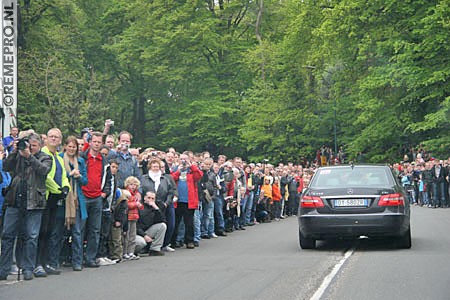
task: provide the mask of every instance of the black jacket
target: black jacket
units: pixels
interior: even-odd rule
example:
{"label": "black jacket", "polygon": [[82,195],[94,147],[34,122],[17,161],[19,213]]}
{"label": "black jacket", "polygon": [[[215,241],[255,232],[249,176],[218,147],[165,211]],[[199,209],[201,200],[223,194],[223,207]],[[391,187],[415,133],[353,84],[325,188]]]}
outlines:
{"label": "black jacket", "polygon": [[159,208],[160,209],[156,209],[146,203],[144,203],[144,209],[139,211],[139,218],[136,225],[137,229],[137,234],[141,236],[145,236],[146,235],[145,231],[149,229],[152,225],[165,222],[165,217],[161,210],[163,209],[163,204],[161,203],[156,202],[156,203]]}
{"label": "black jacket", "polygon": [[118,199],[117,197],[117,193],[115,192],[117,187],[117,179],[113,174],[113,179],[114,181],[112,190],[115,191],[111,194],[113,194],[113,198],[111,204],[111,209],[113,221],[113,227],[114,225],[115,227],[114,222],[120,222],[122,227],[126,222],[127,224],[128,214],[128,206],[127,199],[122,196],[121,195]]}
{"label": "black jacket", "polygon": [[217,194],[217,189],[218,191],[216,180],[216,175],[213,170],[208,170],[203,172],[203,175],[198,184],[199,188],[198,190],[199,192],[199,200],[207,200],[205,195],[205,191],[206,189],[211,197],[215,197]]}
{"label": "black jacket", "polygon": [[446,168],[443,166],[441,166],[440,171],[440,173],[438,177],[436,175],[436,166],[437,165],[433,166],[431,170],[433,178],[433,182],[436,183],[441,183],[446,181],[447,171],[446,173]]}
{"label": "black jacket", "polygon": [[18,152],[12,152],[5,160],[3,166],[4,171],[10,172],[12,179],[10,186],[6,195],[5,196],[5,203],[9,206],[16,206],[16,195],[23,186],[23,182],[26,181],[27,209],[31,210],[36,209],[44,209],[46,206],[46,181],[47,175],[50,171],[52,166],[52,158],[48,155],[41,151],[27,158],[22,157]]}
{"label": "black jacket", "polygon": [[163,173],[160,177],[160,184],[157,191],[155,191],[155,183],[150,177],[147,172],[147,174],[143,175],[141,183],[142,194],[143,198],[147,192],[150,191],[155,192],[156,196],[156,200],[158,203],[162,203],[168,206],[173,203],[173,198],[177,193],[175,182],[171,176]]}

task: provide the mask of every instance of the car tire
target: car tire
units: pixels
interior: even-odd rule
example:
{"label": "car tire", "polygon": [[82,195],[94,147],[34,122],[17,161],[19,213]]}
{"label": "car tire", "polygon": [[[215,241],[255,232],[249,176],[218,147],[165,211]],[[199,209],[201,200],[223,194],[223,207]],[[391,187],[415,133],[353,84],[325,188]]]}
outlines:
{"label": "car tire", "polygon": [[412,245],[411,238],[411,231],[410,226],[405,233],[405,234],[400,237],[397,241],[397,247],[401,249],[410,249]]}
{"label": "car tire", "polygon": [[299,244],[302,250],[303,249],[314,249],[316,244],[316,240],[311,238],[306,238],[302,235],[300,231],[299,232]]}

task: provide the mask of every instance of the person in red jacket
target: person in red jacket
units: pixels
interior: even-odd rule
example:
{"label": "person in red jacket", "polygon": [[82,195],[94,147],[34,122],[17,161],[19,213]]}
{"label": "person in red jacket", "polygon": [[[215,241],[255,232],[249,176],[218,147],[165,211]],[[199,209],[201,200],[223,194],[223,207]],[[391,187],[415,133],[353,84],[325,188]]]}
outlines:
{"label": "person in red jacket", "polygon": [[176,240],[178,233],[178,228],[182,217],[185,225],[185,241],[187,249],[194,249],[194,226],[193,222],[195,210],[199,208],[198,189],[198,183],[204,174],[195,163],[191,163],[189,156],[185,151],[179,158],[179,164],[176,170],[171,174],[177,184],[178,192],[178,201],[174,203],[175,209],[175,229],[173,234],[171,244],[173,247],[177,247]]}
{"label": "person in red jacket", "polygon": [[135,260],[140,258],[139,256],[134,254],[136,246],[136,225],[139,218],[139,210],[143,210],[143,205],[141,202],[141,195],[139,192],[140,182],[135,176],[130,176],[125,180],[124,185],[131,195],[128,199],[128,230],[126,234],[123,259],[128,260]]}

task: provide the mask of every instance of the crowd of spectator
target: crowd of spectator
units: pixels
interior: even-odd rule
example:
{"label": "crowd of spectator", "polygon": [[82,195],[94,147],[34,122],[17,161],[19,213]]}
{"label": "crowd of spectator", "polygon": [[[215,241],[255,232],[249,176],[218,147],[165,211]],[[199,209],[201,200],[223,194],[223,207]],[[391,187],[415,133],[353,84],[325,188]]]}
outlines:
{"label": "crowd of spectator", "polygon": [[[132,147],[132,134],[123,130],[117,136],[108,134],[111,123],[107,121],[103,132],[94,131],[90,128],[83,129],[80,136],[69,136],[64,139],[59,128],[52,128],[45,134],[38,134],[31,130],[19,132],[18,128],[12,128],[11,135],[3,139],[0,149],[0,221],[1,229],[0,280],[6,280],[10,274],[22,274],[25,280],[61,274],[62,266],[71,267],[74,271],[111,265],[140,258],[144,254],[150,256],[162,256],[179,248],[195,249],[200,246],[202,240],[224,237],[237,230],[241,231],[256,224],[275,222],[297,214],[300,196],[318,166],[346,163],[345,153],[341,147],[335,156],[329,146],[320,148],[313,163],[303,159],[297,164],[292,163],[272,165],[265,160],[261,163],[246,162],[240,157],[229,158],[222,154],[213,159],[209,152],[195,153],[189,151],[179,152],[172,148],[163,151],[152,148],[142,150]],[[450,161],[437,160],[422,151],[417,151],[404,156],[403,161],[392,165],[393,170],[409,194],[410,204],[436,208],[449,208],[449,185]]]}
{"label": "crowd of spectator", "polygon": [[292,163],[273,165],[265,161],[261,163],[250,163],[243,161],[241,157],[228,158],[223,154],[214,159],[208,152],[196,153],[189,151],[179,152],[172,148],[163,151],[151,148],[142,150],[132,147],[132,134],[123,130],[116,136],[108,134],[110,122],[106,121],[104,132],[94,131],[90,128],[84,129],[79,137],[69,136],[64,139],[59,128],[52,128],[45,134],[38,134],[31,130],[19,132],[18,128],[13,128],[9,137],[4,138],[0,151],[1,188],[0,203],[2,207],[1,224],[0,280],[6,280],[10,274],[17,274],[27,280],[61,274],[63,266],[70,267],[75,271],[137,260],[142,256],[162,256],[179,248],[195,249],[200,246],[202,240],[226,237],[234,231],[244,231],[247,227],[262,223],[276,222],[297,213],[299,196],[313,172],[314,167],[306,168]]}
{"label": "crowd of spectator", "polygon": [[422,150],[411,152],[411,155],[405,154],[401,162],[393,164],[392,167],[405,189],[409,195],[409,200],[411,204],[421,206],[432,208],[448,208],[450,205],[450,187],[449,183],[450,167],[450,158],[446,160],[438,159],[432,157]]}

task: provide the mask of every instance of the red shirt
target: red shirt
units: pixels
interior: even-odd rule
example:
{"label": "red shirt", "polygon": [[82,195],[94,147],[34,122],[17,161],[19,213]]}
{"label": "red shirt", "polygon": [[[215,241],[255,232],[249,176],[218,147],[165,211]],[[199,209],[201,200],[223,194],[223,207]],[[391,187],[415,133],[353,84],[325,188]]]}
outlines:
{"label": "red shirt", "polygon": [[95,157],[91,155],[89,150],[87,154],[87,159],[86,166],[87,170],[88,184],[82,187],[83,194],[88,198],[95,198],[99,197],[102,193],[102,175],[103,171],[102,156],[100,153]]}

